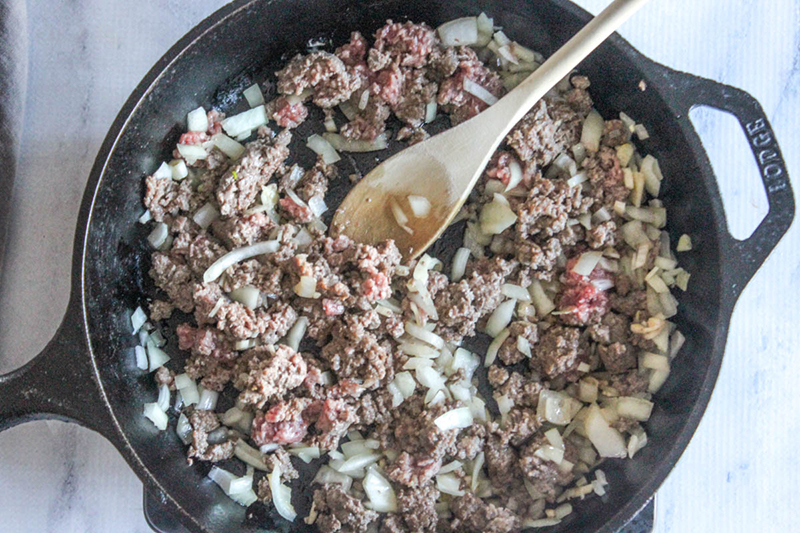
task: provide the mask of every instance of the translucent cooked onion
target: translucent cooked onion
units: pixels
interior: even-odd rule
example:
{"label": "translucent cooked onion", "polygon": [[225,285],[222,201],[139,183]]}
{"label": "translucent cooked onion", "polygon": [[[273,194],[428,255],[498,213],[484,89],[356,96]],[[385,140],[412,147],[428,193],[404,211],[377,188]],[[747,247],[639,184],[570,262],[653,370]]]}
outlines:
{"label": "translucent cooked onion", "polygon": [[136,335],[147,320],[147,316],[141,307],[137,307],[135,311],[131,314],[132,335]]}
{"label": "translucent cooked onion", "polygon": [[169,236],[169,232],[168,227],[165,223],[161,222],[157,222],[154,227],[154,228],[147,238],[148,242],[156,249],[161,250],[164,246]]}
{"label": "translucent cooked onion", "polygon": [[551,298],[546,293],[539,280],[534,279],[529,289],[531,296],[531,300],[536,310],[538,317],[543,318],[553,311],[555,308],[555,304]]}
{"label": "translucent cooked onion", "polygon": [[614,407],[620,416],[633,419],[642,422],[649,420],[654,404],[651,402],[643,399],[632,397],[619,397],[614,403]]}
{"label": "translucent cooked onion", "polygon": [[466,493],[460,489],[461,481],[458,477],[450,473],[442,473],[436,476],[436,487],[440,492],[454,496],[462,496]]}
{"label": "translucent cooked onion", "polygon": [[426,343],[409,341],[401,343],[398,347],[400,351],[408,355],[430,359],[434,359],[439,356],[440,352],[439,350]]}
{"label": "translucent cooked onion", "polygon": [[187,129],[191,132],[205,132],[209,129],[209,124],[206,111],[202,106],[188,113],[187,118]]}
{"label": "translucent cooked onion", "polygon": [[535,450],[534,455],[546,461],[551,461],[559,465],[561,464],[564,458],[564,450],[551,445],[545,445]]}
{"label": "translucent cooked onion", "polygon": [[275,253],[280,247],[280,243],[276,240],[271,241],[266,241],[243,247],[232,250],[215,261],[206,271],[203,276],[204,283],[208,283],[216,280],[225,270],[231,266],[247,259],[261,255]]}
{"label": "translucent cooked onion", "polygon": [[563,451],[565,448],[564,442],[557,428],[552,428],[544,433],[545,436],[552,446]]}
{"label": "translucent cooked onion", "polygon": [[258,84],[254,84],[249,87],[243,91],[243,95],[251,108],[264,104],[265,102],[263,94]]}
{"label": "translucent cooked onion", "polygon": [[463,87],[465,91],[471,94],[485,103],[490,106],[495,104],[499,99],[482,86],[468,78],[464,78]]}
{"label": "translucent cooked onion", "polygon": [[499,234],[515,223],[517,219],[517,215],[512,211],[507,202],[503,202],[500,195],[496,194],[493,201],[483,206],[480,213],[480,227],[482,232],[487,235],[494,235]]}
{"label": "translucent cooked onion", "polygon": [[134,347],[134,351],[136,362],[136,366],[141,370],[148,370],[148,361],[146,353],[145,348],[139,345]]}
{"label": "translucent cooked onion", "polygon": [[407,216],[400,205],[394,198],[390,198],[389,202],[392,213],[395,220],[399,226],[410,234],[413,234],[413,230],[407,224],[409,220]]}
{"label": "translucent cooked onion", "polygon": [[596,110],[592,110],[587,116],[584,122],[581,135],[581,144],[590,152],[596,152],[599,150],[600,142],[602,135],[604,124],[603,118]]}
{"label": "translucent cooked onion", "polygon": [[315,217],[319,217],[323,214],[328,210],[327,206],[322,195],[315,195],[308,200],[308,205]]}
{"label": "translucent cooked onion", "polygon": [[307,276],[301,276],[299,281],[293,288],[296,295],[305,298],[315,298],[318,294],[316,291],[317,280],[313,277]]}
{"label": "translucent cooked onion", "polygon": [[251,309],[255,309],[258,306],[260,298],[260,291],[256,288],[250,285],[246,285],[235,289],[229,293],[229,297],[233,300],[242,304]]}
{"label": "translucent cooked onion", "polygon": [[444,345],[444,340],[439,336],[412,322],[408,321],[405,324],[405,331],[411,336],[415,338],[431,345],[440,350]]}
{"label": "translucent cooked onion", "polygon": [[492,35],[494,30],[493,19],[490,18],[483,12],[477,17],[476,21],[478,34],[478,40],[476,44],[479,46],[486,46],[492,39]]}
{"label": "translucent cooked onion", "polygon": [[249,110],[227,118],[222,121],[222,127],[229,136],[236,137],[247,132],[254,130],[259,127],[268,123],[269,119],[264,105],[259,105]]}
{"label": "translucent cooked onion", "polygon": [[349,492],[352,485],[353,480],[351,477],[336,471],[326,465],[321,466],[312,482],[322,484],[324,485],[332,483],[336,483],[340,484],[345,492]]}
{"label": "translucent cooked onion", "polygon": [[445,23],[438,27],[437,30],[443,45],[451,47],[458,46],[467,46],[476,44],[478,41],[478,23],[476,17],[463,17]]}
{"label": "translucent cooked onion", "polygon": [[188,419],[185,414],[181,413],[178,418],[176,426],[176,433],[180,440],[186,445],[190,444],[192,441],[192,428],[190,423]]}
{"label": "translucent cooked onion", "polygon": [[584,252],[573,267],[571,272],[584,276],[590,276],[592,272],[602,257],[602,252],[592,251],[594,252]]}
{"label": "translucent cooked onion", "polygon": [[170,357],[162,350],[158,347],[152,338],[148,338],[146,346],[147,348],[147,353],[149,364],[149,371],[152,372],[161,367],[169,361]]}
{"label": "translucent cooked onion", "polygon": [[285,339],[285,344],[296,351],[298,350],[301,342],[305,335],[310,320],[306,316],[301,316],[296,321],[288,333]]}
{"label": "translucent cooked onion", "polygon": [[497,337],[511,322],[516,304],[516,300],[512,299],[509,299],[497,306],[488,319],[484,332],[493,338]]}
{"label": "translucent cooked onion", "polygon": [[192,218],[202,229],[207,229],[215,220],[219,218],[220,214],[214,205],[208,202],[196,211]]}
{"label": "translucent cooked onion", "polygon": [[501,289],[501,293],[506,296],[515,300],[525,302],[529,302],[531,299],[530,294],[527,289],[518,285],[510,284],[506,284],[502,285]]}
{"label": "translucent cooked onion", "polygon": [[576,174],[568,179],[567,183],[569,187],[575,187],[587,181],[588,181],[588,176],[586,172],[581,172]]}
{"label": "translucent cooked onion", "polygon": [[540,392],[537,410],[538,416],[555,425],[565,425],[570,423],[575,416],[583,407],[580,401],[575,399],[563,392],[544,389]]}
{"label": "translucent cooked onion", "polygon": [[190,378],[187,374],[183,373],[176,376],[175,379],[175,386],[180,391],[182,399],[187,406],[190,405],[197,404],[200,399],[199,393],[195,381]]}
{"label": "translucent cooked onion", "polygon": [[471,483],[470,487],[473,492],[475,492],[477,488],[481,475],[481,473],[485,460],[485,455],[483,451],[480,451],[477,455],[474,461],[471,476]]}
{"label": "translucent cooked onion", "polygon": [[385,149],[388,145],[386,134],[378,135],[375,139],[369,140],[349,139],[339,134],[327,132],[321,136],[337,150],[344,152],[366,152],[379,151]]}
{"label": "translucent cooked onion", "polygon": [[415,369],[415,373],[416,379],[422,386],[436,391],[445,388],[445,380],[438,371],[434,369],[429,365],[422,365]]}
{"label": "translucent cooked onion", "polygon": [[670,365],[669,360],[667,356],[662,355],[649,352],[643,352],[640,358],[640,365],[645,368],[656,370],[670,370]]}
{"label": "translucent cooked onion", "polygon": [[213,411],[216,407],[219,395],[219,393],[215,391],[208,389],[204,389],[200,394],[200,398],[197,405],[197,409],[204,410]]}
{"label": "translucent cooked onion", "polygon": [[692,250],[692,241],[690,236],[686,234],[682,234],[679,239],[676,248],[676,252],[683,252]]}
{"label": "translucent cooked onion", "polygon": [[151,221],[152,219],[152,215],[148,208],[139,218],[138,221],[141,224],[145,224]]}
{"label": "translucent cooked onion", "polygon": [[453,429],[461,429],[471,426],[473,422],[473,416],[469,407],[459,407],[451,410],[441,415],[433,421],[441,431],[447,431]]}
{"label": "translucent cooked onion", "polygon": [[168,424],[168,418],[164,410],[162,410],[157,402],[147,403],[144,406],[143,413],[145,417],[152,421],[157,428],[162,431],[166,429]]}
{"label": "translucent cooked onion", "polygon": [[393,382],[405,399],[407,399],[413,395],[416,387],[416,383],[410,372],[405,371],[396,373]]}
{"label": "translucent cooked onion", "polygon": [[374,511],[386,513],[397,511],[397,500],[395,492],[391,485],[378,471],[373,465],[367,471],[366,475],[362,483],[363,488],[369,500],[370,506]]}
{"label": "translucent cooked onion", "polygon": [[462,247],[457,250],[454,256],[452,265],[451,278],[452,282],[459,282],[465,273],[467,263],[470,256],[470,249]]}
{"label": "translucent cooked onion", "polygon": [[530,342],[528,339],[522,336],[517,336],[517,349],[527,357],[530,358],[532,357],[532,352]]}
{"label": "translucent cooked onion", "polygon": [[431,203],[426,197],[417,195],[409,195],[407,198],[413,214],[416,218],[426,218],[430,214],[431,208]]}
{"label": "translucent cooked onion", "polygon": [[162,384],[159,388],[159,393],[157,403],[160,409],[165,412],[169,409],[171,396],[170,390],[168,385]]}
{"label": "translucent cooked onion", "polygon": [[497,407],[501,415],[506,415],[514,407],[514,403],[512,399],[506,395],[501,395],[496,398]]}
{"label": "translucent cooked onion", "polygon": [[171,169],[167,163],[163,162],[161,164],[153,174],[152,177],[159,179],[172,179],[172,173]]}
{"label": "translucent cooked onion", "polygon": [[627,450],[624,439],[618,431],[610,426],[603,416],[600,410],[596,404],[592,404],[589,408],[584,423],[585,433],[601,457],[610,457],[623,458],[627,456]]}
{"label": "translucent cooked onion", "polygon": [[208,152],[202,146],[196,145],[177,144],[177,148],[179,153],[189,165],[194,164],[198,160],[205,160],[208,156]]}
{"label": "translucent cooked onion", "polygon": [[310,463],[312,460],[317,459],[321,456],[320,450],[318,446],[302,446],[300,447],[292,448],[288,450],[288,454],[289,453],[296,456],[302,460],[306,464]]}
{"label": "translucent cooked onion", "polygon": [[275,465],[274,469],[269,475],[269,484],[272,495],[273,502],[277,511],[282,517],[291,522],[297,517],[296,513],[291,503],[291,489],[281,484],[280,478],[281,474],[281,469],[280,465]]}
{"label": "translucent cooked onion", "polygon": [[333,164],[341,160],[341,158],[332,144],[320,135],[314,134],[309,137],[307,141],[307,147],[322,157],[324,162],[329,165]]}
{"label": "translucent cooked onion", "polygon": [[381,456],[375,452],[369,451],[354,456],[346,459],[338,468],[334,467],[339,472],[352,475],[359,470],[364,468],[378,461]]}
{"label": "translucent cooked onion", "polygon": [[215,147],[216,147],[231,159],[236,160],[240,158],[245,151],[245,147],[235,140],[222,133],[217,133],[211,137],[211,141]]}
{"label": "translucent cooked onion", "polygon": [[431,123],[436,119],[438,107],[436,102],[437,101],[433,100],[426,105],[426,110],[425,123]]}

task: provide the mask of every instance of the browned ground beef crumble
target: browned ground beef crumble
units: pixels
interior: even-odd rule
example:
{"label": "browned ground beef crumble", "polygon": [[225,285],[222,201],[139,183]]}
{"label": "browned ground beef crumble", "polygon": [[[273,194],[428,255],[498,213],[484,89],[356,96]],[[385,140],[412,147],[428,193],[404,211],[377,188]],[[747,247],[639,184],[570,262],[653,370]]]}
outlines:
{"label": "browned ground beef crumble", "polygon": [[[383,133],[392,114],[404,124],[399,136],[415,143],[429,135],[423,129],[427,103],[435,100],[455,125],[486,109],[485,103],[463,89],[465,78],[474,81],[499,98],[505,91],[501,78],[468,47],[446,48],[428,25],[389,22],[375,34],[372,46],[357,32],[334,53],[319,51],[293,57],[277,75],[278,96],[266,106],[280,132],[262,126],[236,162],[213,148],[207,159],[193,162],[191,178],[179,182],[166,178],[146,177],[144,202],[154,219],[168,225],[172,245],[152,254],[151,276],[162,293],[150,306],[150,318],[158,322],[179,311],[178,347],[187,354],[183,372],[209,390],[237,390],[239,408],[254,416],[249,435],[221,432],[219,414],[190,407],[184,411],[192,427],[188,459],[214,462],[231,457],[238,437],[258,446],[280,445],[263,457],[267,465],[280,465],[286,481],[298,477],[286,450],[297,443],[335,451],[349,431],[358,430],[387,453],[378,465],[397,491],[396,513],[373,512],[365,504],[358,479],[355,492],[345,492],[339,484],[326,484],[313,491],[315,524],[321,532],[404,531],[518,532],[524,521],[543,517],[543,509],[530,495],[538,493],[549,504],[594,464],[578,453],[589,442],[576,432],[565,439],[564,459],[583,468],[568,472],[536,453],[548,443],[543,432],[551,427],[537,409],[542,390],[573,390],[587,373],[606,397],[646,394],[649,378],[637,368],[640,350],[653,350],[653,343],[630,329],[650,318],[643,286],[624,272],[607,272],[598,266],[589,278],[570,272],[578,256],[588,250],[606,250],[622,240],[618,229],[627,221],[614,211],[614,203],[630,196],[615,148],[629,141],[630,132],[620,120],[606,121],[599,151],[587,153],[580,168],[589,178],[583,187],[570,187],[563,175],[544,176],[556,158],[580,142],[583,122],[592,107],[588,78],[575,74],[568,85],[550,93],[508,134],[507,143],[493,158],[465,211],[474,219],[481,205],[491,201],[497,182],[509,183],[512,163],[522,167],[523,179],[508,200],[518,221],[493,240],[491,253],[470,260],[463,278],[456,282],[432,270],[426,286],[438,315],[433,332],[454,344],[483,330],[489,314],[504,300],[502,285],[543,283],[558,311],[543,317],[518,313],[487,374],[494,400],[511,402],[508,412],[462,429],[440,430],[433,420],[464,402],[449,397],[434,405],[423,402],[424,387],[396,407],[387,388],[410,358],[397,347],[405,332],[405,323],[426,314],[408,299],[407,272],[398,273],[403,260],[392,241],[370,246],[326,235],[311,223],[315,215],[286,194],[293,190],[303,203],[326,194],[330,180],[339,179],[336,166],[319,161],[309,170],[289,166],[291,131],[307,118],[309,102],[326,110],[347,102],[358,112],[340,131],[345,137],[370,140]],[[467,471],[460,471],[462,496],[442,495],[433,477],[452,460],[471,461],[485,457],[485,478],[474,491]],[[203,283],[203,272],[227,251],[267,240],[280,241],[280,251],[236,263],[215,281]],[[221,114],[209,112],[209,132],[184,134],[182,144],[202,144],[220,129]],[[301,316],[309,323],[301,352],[285,344],[285,337]],[[221,215],[205,230],[191,218],[194,212],[209,201]],[[254,310],[231,298],[231,291],[252,286],[262,295]],[[277,184],[277,211],[258,210],[262,188]],[[294,289],[303,276],[316,279],[315,298],[298,297]],[[610,218],[587,229],[576,220],[605,207]],[[258,498],[267,504],[272,497],[267,478],[256,474]],[[161,368],[155,380],[175,390],[175,371]],[[640,427],[637,421],[620,417],[612,426],[625,433]],[[376,304],[393,296],[400,302],[399,314]],[[613,287],[598,291],[590,280],[614,280]],[[297,244],[301,230],[311,235],[311,243]],[[236,349],[244,341],[252,341],[252,348]],[[457,384],[463,373],[447,378]],[[527,341],[530,354],[519,349]]]}

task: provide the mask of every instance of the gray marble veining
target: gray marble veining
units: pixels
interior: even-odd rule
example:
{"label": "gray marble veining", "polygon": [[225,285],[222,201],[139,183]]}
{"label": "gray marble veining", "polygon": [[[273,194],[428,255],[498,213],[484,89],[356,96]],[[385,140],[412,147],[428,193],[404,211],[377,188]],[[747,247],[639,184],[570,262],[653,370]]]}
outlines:
{"label": "gray marble veining", "polygon": [[[19,170],[15,187],[7,262],[0,278],[0,373],[25,363],[46,344],[59,322],[67,301],[71,252],[76,215],[85,181],[102,138],[124,100],[153,63],[192,26],[225,2],[218,0],[76,0],[60,2],[28,0],[30,69]],[[794,531],[800,498],[793,482],[800,467],[800,420],[797,416],[796,376],[800,373],[800,334],[787,318],[797,316],[800,306],[800,231],[795,226],[744,294],[734,314],[725,362],[708,411],[691,445],[659,493],[657,532],[720,531]],[[800,4],[791,0],[705,0],[696,2],[654,0],[620,32],[649,57],[671,66],[749,90],[762,103],[781,143],[791,174],[800,175],[800,10]],[[71,533],[115,531],[147,533],[141,507],[141,484],[109,443],[81,427],[55,422],[36,422],[0,434],[0,531]],[[723,189],[731,229],[744,234],[767,209],[738,127],[716,113],[700,111],[692,115],[710,153]],[[607,0],[581,0],[577,3],[596,13]]]}

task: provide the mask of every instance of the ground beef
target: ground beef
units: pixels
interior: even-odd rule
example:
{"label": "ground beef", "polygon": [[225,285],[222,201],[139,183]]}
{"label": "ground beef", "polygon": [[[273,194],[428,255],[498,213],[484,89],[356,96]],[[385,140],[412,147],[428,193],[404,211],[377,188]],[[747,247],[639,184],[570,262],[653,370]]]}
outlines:
{"label": "ground beef", "polygon": [[646,374],[642,374],[637,370],[633,370],[625,373],[615,375],[610,379],[609,384],[620,396],[630,396],[647,392],[649,380]]}
{"label": "ground beef", "polygon": [[327,52],[318,51],[305,55],[297,55],[289,62],[285,68],[276,73],[278,79],[277,88],[280,93],[286,95],[300,95],[307,89],[311,89],[313,102],[323,108],[331,108],[347,100],[353,92],[361,86],[361,78],[349,72],[344,62],[337,56]]}
{"label": "ground beef", "polygon": [[196,458],[202,461],[218,462],[222,460],[232,458],[234,450],[234,442],[226,440],[222,442],[213,444],[208,444],[208,437],[210,432],[220,427],[220,423],[217,415],[213,412],[196,409],[189,414],[189,420],[192,430],[191,436],[192,440],[188,453],[188,458]]}
{"label": "ground beef", "polygon": [[193,200],[193,191],[188,181],[176,182],[169,178],[158,178],[154,176],[148,176],[145,181],[145,189],[144,203],[155,221],[163,221],[166,215],[175,215],[182,211],[187,212],[194,208],[198,207]]}
{"label": "ground beef", "polygon": [[238,215],[251,206],[257,195],[287,158],[289,154],[288,144],[291,140],[291,133],[286,130],[273,139],[268,136],[262,137],[246,145],[245,152],[235,165],[221,177],[216,192],[216,199],[220,208],[220,213],[224,216]]}
{"label": "ground beef", "polygon": [[604,146],[615,147],[626,143],[630,140],[631,132],[620,119],[613,119],[605,121],[601,142]]}
{"label": "ground beef", "polygon": [[[543,459],[535,454],[536,450],[550,443],[544,435],[540,434],[533,438],[533,440],[520,451],[519,462],[519,467],[534,489],[542,494],[550,501],[554,501],[559,489],[571,483],[574,478],[574,473],[563,471],[555,462]],[[578,455],[577,449],[571,441],[564,440],[565,450],[564,458],[573,463],[577,461]]]}
{"label": "ground beef", "polygon": [[[538,379],[533,379],[518,372],[509,373],[505,370],[498,372],[494,369],[501,370],[498,366],[494,366],[490,369],[494,375],[493,381],[490,373],[490,381],[495,390],[495,396],[500,395],[505,396],[511,400],[516,407],[523,407],[536,408],[540,392],[544,387]],[[497,373],[502,374],[499,380]]]}
{"label": "ground beef", "polygon": [[287,97],[283,96],[276,99],[271,106],[273,120],[280,126],[288,129],[295,128],[301,124],[308,116],[308,108],[296,97]]}
{"label": "ground beef", "polygon": [[224,219],[218,219],[211,224],[213,234],[230,248],[236,248],[252,244],[263,240],[267,240],[269,233],[276,225],[264,212],[242,217],[235,217]]}
{"label": "ground beef", "polygon": [[397,513],[386,517],[380,531],[384,533],[402,533],[409,531],[424,533],[436,533],[439,518],[434,506],[441,495],[432,482],[421,487],[415,488],[402,487],[397,490]]}
{"label": "ground beef", "polygon": [[168,301],[160,300],[154,300],[150,305],[149,319],[153,321],[158,321],[168,319],[171,315],[174,309],[174,305]]}
{"label": "ground beef", "polygon": [[392,352],[381,345],[374,334],[365,330],[357,315],[346,323],[336,322],[333,327],[331,341],[322,349],[321,356],[340,377],[359,379],[365,389],[376,389],[387,376],[387,371],[392,365]]}
{"label": "ground beef", "polygon": [[598,152],[586,158],[582,164],[593,187],[592,196],[611,212],[614,202],[625,200],[631,192],[624,184],[624,175],[615,150],[606,146],[601,146]]}
{"label": "ground beef", "polygon": [[518,519],[510,510],[487,503],[469,492],[462,496],[456,497],[451,504],[451,510],[454,516],[450,526],[453,531],[468,533],[506,533],[519,530],[520,525]]}
{"label": "ground beef", "polygon": [[157,286],[165,292],[169,298],[170,303],[182,311],[187,313],[192,311],[194,307],[193,294],[194,290],[191,270],[181,258],[166,253],[156,252],[152,255],[152,263],[149,274]]}
{"label": "ground beef", "polygon": [[[370,54],[371,70],[380,70],[371,67],[387,63],[395,63],[403,67],[421,67],[426,64],[428,56],[437,40],[434,30],[424,24],[415,24],[410,22],[400,23],[389,22],[375,33],[375,41]],[[380,56],[380,59],[372,59],[376,57]],[[388,56],[388,60],[382,58]]]}
{"label": "ground beef", "polygon": [[579,344],[580,332],[578,328],[556,325],[546,330],[541,337],[533,352],[534,356],[531,360],[531,368],[550,378],[554,378],[574,373],[580,363],[579,352]]}
{"label": "ground beef", "polygon": [[363,533],[367,531],[369,525],[378,519],[378,514],[373,511],[366,509],[361,501],[345,493],[339,484],[328,484],[314,491],[313,507],[318,514],[315,523],[321,533],[332,533],[341,531],[343,533]]}
{"label": "ground beef", "polygon": [[353,120],[342,127],[341,133],[345,138],[372,140],[385,131],[386,122],[390,115],[390,106],[379,96],[374,96],[369,98],[366,106],[363,110],[359,110]]}
{"label": "ground beef", "polygon": [[484,425],[473,425],[461,431],[456,442],[456,451],[454,455],[458,460],[473,460],[483,449],[486,437],[486,431]]}
{"label": "ground beef", "polygon": [[311,442],[324,450],[332,450],[338,447],[340,439],[345,435],[352,425],[358,422],[359,418],[355,407],[342,399],[327,399],[321,404],[319,415],[315,425],[316,433]]}
{"label": "ground beef", "polygon": [[509,326],[509,336],[500,347],[498,355],[501,361],[507,365],[511,365],[520,362],[527,356],[518,350],[518,337],[523,337],[530,343],[531,347],[537,343],[538,339],[538,329],[537,325],[524,321],[514,321]]}
{"label": "ground beef", "polygon": [[328,190],[329,181],[336,177],[337,171],[335,166],[326,164],[319,155],[315,166],[304,173],[296,186],[295,191],[301,199],[307,202],[313,197],[317,196],[324,198]]}
{"label": "ground beef", "polygon": [[584,325],[598,323],[608,313],[609,305],[607,293],[596,286],[594,282],[610,280],[611,275],[597,265],[588,277],[575,273],[573,269],[581,257],[576,255],[567,262],[565,273],[562,277],[562,292],[558,299],[558,307],[560,312],[564,313],[559,317],[564,324],[575,325]]}
{"label": "ground beef", "polygon": [[458,51],[458,64],[453,73],[441,82],[437,98],[438,103],[450,116],[451,122],[455,125],[468,120],[488,107],[487,103],[464,90],[464,80],[468,79],[481,86],[496,97],[502,96],[504,90],[501,80],[497,74],[486,67],[478,58],[474,50],[468,47],[461,47]]}
{"label": "ground beef", "polygon": [[302,356],[291,348],[281,345],[270,345],[254,348],[244,355],[248,360],[249,371],[244,391],[239,397],[245,404],[252,404],[259,408],[263,407],[266,402],[282,398],[285,394],[303,384],[307,374],[307,366]]}
{"label": "ground beef", "polygon": [[592,249],[601,249],[607,247],[616,245],[616,224],[612,219],[592,226],[586,233],[587,242]]}
{"label": "ground beef", "polygon": [[289,444],[302,441],[306,434],[311,421],[304,417],[304,413],[311,405],[312,401],[304,398],[295,398],[287,401],[282,401],[273,405],[268,411],[255,417],[253,422],[251,436],[255,443],[259,446],[267,444]]}
{"label": "ground beef", "polygon": [[164,367],[160,367],[155,374],[155,380],[156,384],[160,387],[166,385],[172,391],[176,390],[175,383],[174,385],[175,372]]}
{"label": "ground beef", "polygon": [[564,106],[560,106],[552,100],[541,100],[525,116],[511,132],[507,137],[507,142],[516,152],[521,160],[534,163],[542,168],[548,165],[561,153],[569,149],[580,140],[580,130],[574,126],[581,120],[579,116]]}

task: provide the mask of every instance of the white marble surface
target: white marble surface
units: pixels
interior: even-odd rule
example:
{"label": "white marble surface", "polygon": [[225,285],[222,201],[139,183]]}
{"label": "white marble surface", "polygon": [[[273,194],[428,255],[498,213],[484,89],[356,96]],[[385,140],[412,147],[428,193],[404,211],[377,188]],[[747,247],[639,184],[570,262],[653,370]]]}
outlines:
{"label": "white marble surface", "polygon": [[[103,136],[127,96],[154,62],[188,29],[225,2],[218,0],[75,0],[69,1],[29,0],[30,70],[19,175],[16,180],[8,258],[0,282],[0,373],[25,363],[46,344],[58,324],[67,301],[72,242],[77,210],[88,172]],[[726,357],[712,401],[696,435],[677,467],[658,494],[657,532],[706,532],[795,531],[800,500],[795,481],[800,464],[800,423],[796,382],[800,369],[800,331],[793,323],[800,308],[800,232],[796,224],[741,298],[732,321]],[[781,143],[791,174],[800,174],[800,4],[792,0],[708,0],[696,1],[654,0],[620,32],[649,57],[671,66],[749,90],[762,103]],[[85,429],[55,422],[36,422],[0,434],[0,532],[149,532],[141,513],[141,484],[108,442]],[[695,115],[722,184],[732,228],[742,236],[767,206],[737,125],[708,112]],[[577,3],[597,13],[607,0],[581,0]]]}

